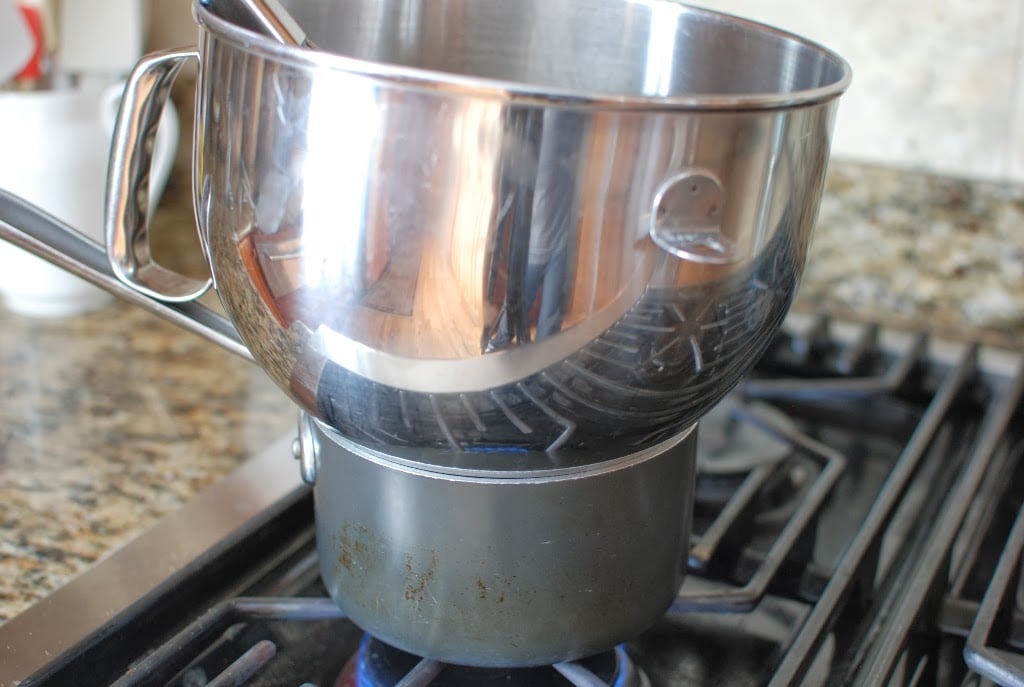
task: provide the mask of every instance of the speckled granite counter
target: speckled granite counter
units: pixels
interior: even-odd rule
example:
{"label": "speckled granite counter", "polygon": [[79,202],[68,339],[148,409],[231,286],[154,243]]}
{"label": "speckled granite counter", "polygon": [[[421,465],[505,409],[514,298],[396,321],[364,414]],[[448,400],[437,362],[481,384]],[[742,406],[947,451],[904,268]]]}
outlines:
{"label": "speckled granite counter", "polygon": [[[32,319],[8,313],[0,302],[0,621],[8,618],[64,583],[183,504],[199,490],[295,427],[296,408],[256,367],[200,338],[121,302],[87,315],[60,319]],[[197,276],[203,274],[190,206],[187,175],[177,173],[189,163],[184,154],[154,222],[155,252],[167,264]]]}
{"label": "speckled granite counter", "polygon": [[257,368],[199,339],[130,306],[119,304],[91,315],[45,322],[0,313],[0,617],[5,619],[60,585],[179,506],[195,492],[295,426],[296,411]]}
{"label": "speckled granite counter", "polygon": [[796,307],[803,310],[826,310],[849,319],[873,319],[898,328],[927,327],[941,336],[952,339],[973,338],[1007,348],[1024,349],[1024,190],[990,182],[958,180],[882,167],[835,163],[831,169],[807,268]]}
{"label": "speckled granite counter", "polygon": [[[54,589],[179,506],[195,492],[295,425],[295,409],[255,368],[204,341],[121,303],[91,315],[41,322],[0,312],[0,619],[7,618]],[[838,163],[833,166],[808,271],[797,307],[804,310],[823,307],[857,319],[879,318],[896,327],[934,326],[951,338],[978,337],[1003,346],[1024,348],[1024,205],[1023,197],[996,185],[954,181],[901,171]],[[168,188],[162,224],[190,224],[186,183]]]}

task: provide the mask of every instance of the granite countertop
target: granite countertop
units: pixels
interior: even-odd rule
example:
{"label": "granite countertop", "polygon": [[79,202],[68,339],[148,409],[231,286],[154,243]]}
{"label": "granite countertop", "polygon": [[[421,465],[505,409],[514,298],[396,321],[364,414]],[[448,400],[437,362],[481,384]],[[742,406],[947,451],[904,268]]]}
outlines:
{"label": "granite countertop", "polygon": [[1024,349],[1024,189],[992,182],[955,179],[898,169],[836,162],[831,167],[805,274],[795,307],[799,310],[824,310],[852,320],[874,320],[902,329],[927,327],[940,337],[957,340],[968,338],[1010,349]]}
{"label": "granite countertop", "polygon": [[[122,301],[88,314],[58,319],[36,319],[12,314],[0,304],[0,621],[6,620],[66,582],[182,505],[198,491],[297,426],[297,409],[259,368],[198,337]],[[165,264],[197,277],[205,276],[191,209],[187,146],[183,147],[153,223],[154,255]]]}
{"label": "granite countertop", "polygon": [[[0,311],[0,497],[3,507],[0,534],[0,620],[5,620],[61,585],[180,506],[196,492],[295,426],[296,409],[257,368],[134,307],[119,303],[89,315],[53,320],[34,320]],[[978,338],[995,345],[1024,349],[1024,193],[995,184],[938,178],[919,173],[838,162],[832,166],[809,265],[796,309],[825,309],[849,319],[877,319],[898,328],[932,327],[948,338]],[[185,174],[176,174],[165,195],[154,235],[192,226]],[[172,263],[181,250],[156,247]],[[197,272],[195,262],[181,268]]]}

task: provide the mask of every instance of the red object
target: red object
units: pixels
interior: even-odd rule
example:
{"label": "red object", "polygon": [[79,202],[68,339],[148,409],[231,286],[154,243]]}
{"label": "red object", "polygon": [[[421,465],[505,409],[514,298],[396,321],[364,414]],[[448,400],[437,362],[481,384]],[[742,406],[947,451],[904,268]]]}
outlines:
{"label": "red object", "polygon": [[42,78],[44,73],[44,64],[45,42],[42,13],[39,7],[19,3],[18,7],[33,36],[35,47],[33,54],[14,79],[18,81],[36,82]]}

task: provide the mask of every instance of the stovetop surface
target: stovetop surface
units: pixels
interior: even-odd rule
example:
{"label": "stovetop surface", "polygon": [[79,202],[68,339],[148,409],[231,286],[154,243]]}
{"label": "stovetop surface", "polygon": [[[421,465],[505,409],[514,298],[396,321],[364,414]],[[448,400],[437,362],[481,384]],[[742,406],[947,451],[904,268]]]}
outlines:
{"label": "stovetop surface", "polygon": [[[1023,364],[990,365],[984,351],[969,345],[940,350],[925,334],[892,338],[872,326],[844,328],[818,318],[795,325],[791,321],[750,377],[700,424],[697,494],[687,579],[664,619],[619,650],[649,685],[932,684],[1024,684],[1024,625],[1020,623],[1018,569],[1024,542],[1024,524],[1016,523],[1024,497]],[[70,652],[66,652],[21,685],[365,685],[365,671],[350,670],[349,682],[338,681],[345,667],[369,665],[379,653],[327,598],[318,576],[310,493],[296,489],[176,575],[175,585],[160,585]],[[403,658],[392,683],[408,684],[627,684],[614,659],[599,659],[516,676],[470,673]],[[403,675],[418,664],[422,674]]]}

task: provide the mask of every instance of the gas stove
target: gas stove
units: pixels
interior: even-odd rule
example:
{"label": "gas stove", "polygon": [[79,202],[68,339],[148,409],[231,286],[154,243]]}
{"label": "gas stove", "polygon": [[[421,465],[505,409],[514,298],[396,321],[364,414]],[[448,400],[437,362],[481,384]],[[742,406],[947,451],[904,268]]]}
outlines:
{"label": "gas stove", "polygon": [[365,634],[330,600],[320,578],[310,489],[301,484],[287,436],[148,533],[0,629],[0,685],[281,685],[329,687],[376,685],[733,685],[852,684],[941,685],[1024,684],[1024,630],[1019,569],[1024,548],[1024,359],[974,345],[935,342],[925,333],[907,335],[815,317],[791,316],[753,373],[700,423],[697,450],[698,471],[686,579],[670,609],[655,626],[607,653],[546,667],[504,669],[455,666],[407,654]]}

